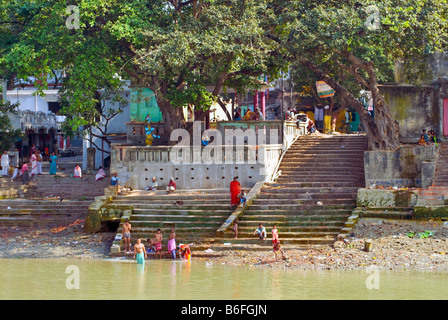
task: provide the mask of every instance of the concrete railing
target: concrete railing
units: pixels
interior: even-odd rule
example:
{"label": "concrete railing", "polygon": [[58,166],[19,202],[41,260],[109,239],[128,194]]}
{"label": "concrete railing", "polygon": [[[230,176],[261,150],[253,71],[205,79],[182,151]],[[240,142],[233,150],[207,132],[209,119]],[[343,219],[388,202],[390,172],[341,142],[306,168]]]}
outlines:
{"label": "concrete railing", "polygon": [[135,189],[142,189],[147,186],[154,176],[161,186],[166,185],[170,177],[174,177],[176,182],[182,189],[199,188],[227,188],[234,176],[238,176],[242,185],[252,187],[257,181],[269,181],[276,167],[283,150],[281,143],[276,145],[246,146],[209,146],[205,147],[177,146],[156,146],[152,147],[132,146],[115,146],[112,151],[111,160],[111,173],[117,172],[120,182]]}
{"label": "concrete railing", "polygon": [[[276,173],[281,156],[297,138],[305,133],[305,128],[294,121],[284,121],[283,144],[281,142],[281,121],[236,121],[234,122],[218,122],[218,129],[222,137],[206,146],[193,146],[180,143],[174,146],[114,146],[111,153],[111,173],[117,172],[121,184],[126,185],[134,189],[143,189],[148,186],[154,176],[157,180],[160,186],[167,186],[170,177],[174,178],[179,187],[183,189],[220,188],[227,188],[234,177],[238,176],[242,185],[246,187],[253,187],[258,181],[271,182]],[[218,141],[224,141],[220,145]]]}
{"label": "concrete railing", "polygon": [[[235,133],[237,130],[241,130],[241,136],[245,137],[249,135],[248,130],[252,130],[257,137],[257,142],[259,145],[264,144],[272,145],[283,144],[285,149],[287,149],[295,138],[299,135],[304,135],[306,132],[305,123],[301,122],[297,126],[297,121],[284,121],[282,126],[282,121],[278,120],[273,120],[271,121],[225,121],[217,122],[217,129],[223,137],[228,136],[227,132]],[[232,143],[234,141],[224,138],[224,144]],[[230,139],[232,139],[231,135]]]}

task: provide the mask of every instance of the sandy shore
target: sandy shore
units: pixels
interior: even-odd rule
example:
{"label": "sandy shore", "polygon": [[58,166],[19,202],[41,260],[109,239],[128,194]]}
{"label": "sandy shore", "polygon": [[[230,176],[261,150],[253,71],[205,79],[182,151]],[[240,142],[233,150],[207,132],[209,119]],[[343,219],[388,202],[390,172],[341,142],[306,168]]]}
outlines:
{"label": "sandy shore", "polygon": [[[448,222],[432,221],[419,222],[378,220],[360,220],[345,244],[339,243],[340,247],[324,247],[309,249],[300,249],[289,247],[284,248],[286,259],[276,261],[273,251],[214,251],[209,253],[193,251],[192,259],[204,260],[234,266],[242,266],[254,268],[312,270],[364,270],[369,266],[375,266],[380,270],[406,270],[448,272]],[[78,221],[72,225],[53,229],[42,229],[0,228],[0,258],[57,258],[108,259],[110,247],[115,233],[84,234],[82,221]],[[367,239],[371,240],[372,249],[369,253],[364,250],[364,243]],[[430,231],[429,237],[420,238],[420,233],[423,237],[425,231]],[[415,236],[411,237],[410,232],[414,232]]]}

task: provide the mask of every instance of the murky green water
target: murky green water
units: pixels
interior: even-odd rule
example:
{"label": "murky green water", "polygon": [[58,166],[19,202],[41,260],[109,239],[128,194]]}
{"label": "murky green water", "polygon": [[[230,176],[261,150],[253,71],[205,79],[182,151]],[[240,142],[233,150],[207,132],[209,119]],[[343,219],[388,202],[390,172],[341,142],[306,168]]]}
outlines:
{"label": "murky green water", "polygon": [[198,300],[227,300],[246,299],[250,300],[347,299],[377,300],[400,299],[448,299],[448,273],[412,272],[353,272],[276,270],[264,270],[249,268],[233,267],[205,261],[177,262],[166,260],[155,261],[150,259],[144,266],[138,265],[133,261],[111,260],[103,261],[58,259],[52,260],[40,259],[0,259],[0,299],[4,300],[37,299],[42,300],[93,299]]}

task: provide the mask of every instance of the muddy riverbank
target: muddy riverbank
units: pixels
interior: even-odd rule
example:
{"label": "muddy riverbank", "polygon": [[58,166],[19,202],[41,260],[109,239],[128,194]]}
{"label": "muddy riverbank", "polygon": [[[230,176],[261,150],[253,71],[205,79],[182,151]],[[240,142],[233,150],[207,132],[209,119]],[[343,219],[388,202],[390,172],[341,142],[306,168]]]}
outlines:
{"label": "muddy riverbank", "polygon": [[[375,266],[380,270],[407,270],[448,272],[448,222],[438,221],[413,222],[407,221],[373,220],[365,220],[361,219],[348,238],[345,243],[338,243],[334,246],[304,249],[284,246],[285,259],[276,260],[273,251],[234,250],[218,251],[209,250],[193,252],[192,259],[204,260],[227,265],[255,268],[313,270],[360,270],[370,266]],[[108,259],[111,246],[115,233],[84,234],[83,229],[83,221],[76,221],[72,225],[50,229],[41,228],[37,229],[7,228],[0,228],[0,258],[53,258]],[[364,251],[364,243],[368,239],[373,245],[370,252]],[[132,258],[132,254],[127,257]]]}
{"label": "muddy riverbank", "polygon": [[[285,259],[275,260],[274,252],[255,252],[241,251],[229,252],[214,260],[220,263],[258,268],[314,270],[364,270],[370,266],[375,266],[380,270],[403,270],[448,272],[448,222],[438,221],[410,222],[405,221],[367,220],[361,219],[344,243],[337,243],[332,247],[327,247],[295,250],[285,247]],[[372,243],[371,252],[364,250],[366,240]]]}

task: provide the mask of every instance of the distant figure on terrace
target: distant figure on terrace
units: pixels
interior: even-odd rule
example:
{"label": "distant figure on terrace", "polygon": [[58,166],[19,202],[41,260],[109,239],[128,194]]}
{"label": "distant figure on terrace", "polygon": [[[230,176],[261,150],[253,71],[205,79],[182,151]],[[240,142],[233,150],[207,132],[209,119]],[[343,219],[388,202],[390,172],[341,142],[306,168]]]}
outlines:
{"label": "distant figure on terrace", "polygon": [[2,175],[4,176],[8,176],[8,171],[10,163],[9,157],[6,150],[4,153],[1,157]]}
{"label": "distant figure on terrace", "polygon": [[433,131],[432,129],[428,131],[429,140],[430,144],[435,144],[437,148],[438,138],[436,134],[435,135],[434,129]]}
{"label": "distant figure on terrace", "polygon": [[429,141],[429,137],[427,133],[426,134],[426,130],[422,130],[422,134],[424,138],[426,143],[430,142]]}
{"label": "distant figure on terrace", "polygon": [[209,144],[210,140],[210,139],[208,135],[205,131],[202,136],[202,144],[203,146],[207,146]]}
{"label": "distant figure on terrace", "polygon": [[15,169],[14,167],[14,171],[12,177],[13,181],[19,180],[18,179],[21,175],[21,173],[19,167],[16,167]]}
{"label": "distant figure on terrace", "polygon": [[30,181],[29,174],[29,167],[25,162],[22,166],[21,170],[21,174],[23,183],[24,184],[28,185]]}
{"label": "distant figure on terrace", "polygon": [[331,120],[331,131],[332,133],[336,132],[337,117],[336,114],[333,114]]}
{"label": "distant figure on terrace", "polygon": [[50,157],[50,170],[49,174],[51,175],[55,175],[57,170],[58,160],[57,162],[58,158],[55,154],[55,152],[54,151]]}
{"label": "distant figure on terrace", "polygon": [[167,187],[167,192],[170,193],[174,193],[174,192],[176,189],[176,184],[173,177],[171,177],[169,183]]}
{"label": "distant figure on terrace", "polygon": [[237,108],[233,116],[233,120],[236,121],[241,121],[242,119],[241,112],[241,108]]}
{"label": "distant figure on terrace", "polygon": [[37,163],[37,174],[40,175],[42,174],[42,160],[43,160],[41,151],[39,150],[36,151]]}
{"label": "distant figure on terrace", "polygon": [[239,181],[238,182],[238,177],[234,177],[233,181],[230,184],[231,202],[231,207],[238,206],[240,202],[238,196],[241,192],[241,185]]}
{"label": "distant figure on terrace", "polygon": [[255,107],[256,120],[258,120],[263,121],[264,119],[263,113],[261,111],[258,107],[256,109]]}
{"label": "distant figure on terrace", "polygon": [[289,120],[290,121],[295,119],[295,117],[294,113],[291,108],[292,107],[288,107],[286,112],[285,113],[285,120]]}
{"label": "distant figure on terrace", "polygon": [[256,114],[250,109],[249,108],[246,112],[246,113],[243,118],[244,118],[244,120],[248,121],[255,120]]}
{"label": "distant figure on terrace", "polygon": [[316,132],[316,128],[314,123],[310,118],[307,128],[308,134],[312,134]]}
{"label": "distant figure on terrace", "polygon": [[31,161],[30,165],[31,171],[31,176],[36,176],[38,173],[38,165],[36,153],[37,153],[35,150],[34,152],[31,156]]}
{"label": "distant figure on terrace", "polygon": [[95,181],[99,181],[105,178],[106,176],[106,174],[103,168],[100,165],[99,169],[98,174],[97,172],[95,179],[97,180]]}
{"label": "distant figure on terrace", "polygon": [[118,186],[119,180],[119,178],[117,176],[117,172],[115,172],[112,176],[110,180],[110,185],[113,186]]}
{"label": "distant figure on terrace", "polygon": [[424,145],[428,144],[429,140],[429,138],[426,132],[426,130],[422,130],[422,133],[419,140],[419,145]]}
{"label": "distant figure on terrace", "polygon": [[80,165],[76,165],[74,169],[74,174],[72,175],[76,178],[81,178],[82,176],[82,171],[80,167],[78,166]]}

